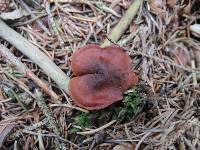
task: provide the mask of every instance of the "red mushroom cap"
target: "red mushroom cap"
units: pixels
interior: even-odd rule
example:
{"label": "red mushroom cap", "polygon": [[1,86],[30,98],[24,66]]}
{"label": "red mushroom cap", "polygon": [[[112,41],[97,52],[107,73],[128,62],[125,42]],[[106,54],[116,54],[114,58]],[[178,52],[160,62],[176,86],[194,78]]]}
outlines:
{"label": "red mushroom cap", "polygon": [[105,48],[101,48],[97,45],[93,44],[89,44],[79,49],[73,54],[71,62],[72,71],[76,77],[72,78],[69,83],[69,93],[72,98],[77,105],[86,109],[92,110],[95,109],[100,109],[104,108],[117,101],[122,100],[123,96],[123,92],[128,89],[132,85],[137,84],[139,78],[135,74],[131,69],[131,60],[128,54],[123,51],[123,49],[113,45]]}

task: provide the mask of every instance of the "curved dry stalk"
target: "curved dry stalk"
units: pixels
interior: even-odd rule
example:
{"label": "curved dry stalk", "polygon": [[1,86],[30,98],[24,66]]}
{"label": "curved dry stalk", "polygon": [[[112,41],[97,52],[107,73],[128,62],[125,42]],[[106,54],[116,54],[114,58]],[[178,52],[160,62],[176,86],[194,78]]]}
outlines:
{"label": "curved dry stalk", "polygon": [[71,108],[76,110],[81,111],[85,113],[89,113],[89,111],[85,109],[78,107],[68,104],[51,104],[50,107],[66,107]]}
{"label": "curved dry stalk", "polygon": [[77,134],[84,135],[88,135],[95,134],[95,133],[100,131],[110,126],[114,123],[116,122],[116,120],[112,120],[112,121],[106,124],[99,128],[90,130],[91,131],[77,132]]}
{"label": "curved dry stalk", "polygon": [[21,52],[28,57],[35,63],[43,70],[45,74],[52,78],[55,83],[59,86],[59,88],[63,89],[67,92],[68,91],[68,87],[69,77],[66,76],[66,75],[53,61],[42,52],[39,49],[39,48],[30,43],[30,42],[8,26],[0,19],[0,37],[4,39],[10,43],[14,46]]}

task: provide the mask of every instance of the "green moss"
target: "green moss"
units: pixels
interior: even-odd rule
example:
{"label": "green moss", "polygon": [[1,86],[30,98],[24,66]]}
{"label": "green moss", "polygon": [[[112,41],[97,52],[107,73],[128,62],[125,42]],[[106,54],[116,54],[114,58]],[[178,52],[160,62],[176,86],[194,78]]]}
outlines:
{"label": "green moss", "polygon": [[82,112],[77,116],[75,118],[75,124],[81,127],[85,127],[83,128],[88,127],[90,126],[90,120],[88,118],[87,114]]}
{"label": "green moss", "polygon": [[118,123],[129,121],[139,110],[139,105],[141,102],[142,97],[139,93],[139,91],[135,90],[130,90],[132,91],[128,91],[124,96],[123,105],[119,107],[116,107],[116,112],[118,112],[118,116],[117,117]]}
{"label": "green moss", "polygon": [[127,109],[128,113],[133,113],[133,114],[137,112],[139,107],[138,108],[139,103],[140,105],[141,99],[142,98],[137,90],[133,91],[132,91],[126,94],[123,101],[124,107],[125,108]]}
{"label": "green moss", "polygon": [[[74,124],[75,125],[77,125],[83,128],[94,126],[98,127],[103,125],[107,123],[112,120],[117,120],[117,122],[118,124],[128,122],[134,117],[139,110],[142,97],[139,91],[140,90],[130,90],[124,94],[124,99],[122,102],[118,102],[114,104],[111,105],[111,106],[101,110],[96,110],[88,112],[90,113],[77,112],[75,113]],[[72,128],[72,129],[75,133],[77,130]]]}

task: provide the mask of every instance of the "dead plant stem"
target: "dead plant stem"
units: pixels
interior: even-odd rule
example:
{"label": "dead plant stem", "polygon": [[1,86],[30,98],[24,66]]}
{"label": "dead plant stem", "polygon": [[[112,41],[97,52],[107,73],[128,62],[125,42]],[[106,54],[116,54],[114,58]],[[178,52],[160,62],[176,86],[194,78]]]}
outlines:
{"label": "dead plant stem", "polygon": [[124,15],[119,22],[114,28],[108,37],[109,38],[105,40],[101,46],[104,47],[109,46],[111,43],[111,41],[115,43],[116,42],[118,41],[128,27],[132,21],[132,20],[136,14],[138,10],[140,7],[140,6],[143,2],[143,0],[134,0],[134,1]]}

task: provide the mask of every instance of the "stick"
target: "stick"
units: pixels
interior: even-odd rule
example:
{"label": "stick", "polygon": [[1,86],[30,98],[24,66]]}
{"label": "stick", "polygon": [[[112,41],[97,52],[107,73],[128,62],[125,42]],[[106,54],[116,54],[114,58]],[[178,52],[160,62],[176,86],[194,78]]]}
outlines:
{"label": "stick", "polygon": [[3,56],[7,63],[14,65],[15,65],[16,69],[20,72],[24,74],[26,76],[34,81],[39,87],[43,89],[45,93],[46,93],[50,96],[55,100],[58,100],[59,98],[57,94],[48,87],[48,85],[41,80],[30,70],[21,62],[19,62],[21,61],[12,54],[14,53],[11,53],[9,49],[7,49],[4,45],[0,44],[0,54]]}
{"label": "stick", "polygon": [[67,92],[68,92],[68,83],[70,78],[66,76],[66,75],[56,64],[52,62],[52,60],[39,50],[39,48],[30,43],[28,40],[23,37],[18,33],[9,27],[0,19],[0,37],[6,40],[12,44],[14,46],[21,52],[28,57],[35,63],[43,70],[45,74],[52,78],[53,80],[59,87]]}
{"label": "stick", "polygon": [[114,42],[114,43],[118,41],[123,34],[130,24],[132,20],[136,14],[139,8],[143,1],[144,0],[134,0],[134,1],[124,15],[119,22],[114,28],[111,33],[108,37],[109,38],[105,40],[101,46],[101,47],[105,47],[110,45],[112,40],[112,42]]}

